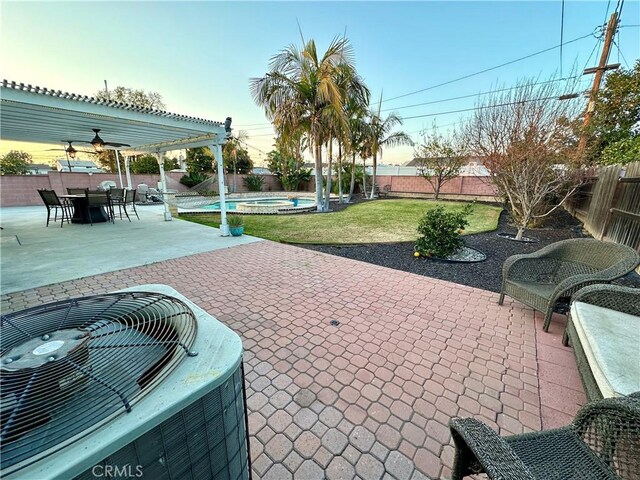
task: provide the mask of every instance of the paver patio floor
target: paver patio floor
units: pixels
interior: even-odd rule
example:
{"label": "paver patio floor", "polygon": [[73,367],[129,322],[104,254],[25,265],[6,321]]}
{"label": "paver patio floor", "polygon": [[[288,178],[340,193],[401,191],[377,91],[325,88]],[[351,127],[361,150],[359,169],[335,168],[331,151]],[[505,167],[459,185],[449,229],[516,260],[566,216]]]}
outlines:
{"label": "paver patio floor", "polygon": [[447,424],[452,416],[477,416],[504,435],[568,423],[584,399],[571,349],[561,346],[562,323],[553,323],[551,333],[542,332],[532,310],[508,298],[501,308],[494,293],[289,246],[265,241],[166,261],[2,296],[3,313],[62,298],[105,292],[144,283],[167,283],[242,335],[244,344],[249,416],[254,478],[310,480],[318,478],[407,479],[448,477],[454,456]]}

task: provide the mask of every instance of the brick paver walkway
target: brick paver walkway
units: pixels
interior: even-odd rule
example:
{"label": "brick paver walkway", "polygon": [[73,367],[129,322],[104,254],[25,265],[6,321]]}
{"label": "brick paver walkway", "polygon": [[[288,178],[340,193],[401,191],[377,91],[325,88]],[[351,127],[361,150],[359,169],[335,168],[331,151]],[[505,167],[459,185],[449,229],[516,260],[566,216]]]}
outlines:
{"label": "brick paver walkway", "polygon": [[452,416],[477,416],[504,435],[565,424],[584,400],[571,350],[560,345],[561,324],[553,324],[552,333],[543,333],[531,310],[509,299],[500,308],[494,293],[271,242],[260,242],[16,293],[2,298],[3,313],[66,297],[105,292],[144,283],[167,283],[242,335],[244,343],[250,430],[254,477],[273,480],[352,479],[395,479],[447,478],[454,455],[447,424]]}

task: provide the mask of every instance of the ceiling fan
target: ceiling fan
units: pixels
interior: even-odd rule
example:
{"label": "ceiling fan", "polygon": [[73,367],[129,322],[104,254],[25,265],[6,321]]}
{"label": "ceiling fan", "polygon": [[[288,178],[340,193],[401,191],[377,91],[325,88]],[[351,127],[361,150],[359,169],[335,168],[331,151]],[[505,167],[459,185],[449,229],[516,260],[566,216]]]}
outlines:
{"label": "ceiling fan", "polygon": [[91,144],[98,153],[99,153],[105,149],[105,147],[112,147],[116,148],[125,147],[130,147],[130,145],[128,144],[116,142],[106,142],[98,135],[101,129],[93,128],[92,130],[95,134],[94,138],[88,142],[84,141],[74,140],[75,142],[82,143],[87,143]]}

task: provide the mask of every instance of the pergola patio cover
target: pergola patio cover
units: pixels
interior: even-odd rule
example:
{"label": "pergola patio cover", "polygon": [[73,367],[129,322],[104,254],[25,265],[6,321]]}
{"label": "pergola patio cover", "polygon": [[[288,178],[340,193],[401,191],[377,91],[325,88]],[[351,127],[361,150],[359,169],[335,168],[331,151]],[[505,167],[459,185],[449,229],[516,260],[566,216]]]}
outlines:
{"label": "pergola patio cover", "polygon": [[[100,129],[99,135],[106,142],[114,142],[131,145],[124,153],[128,154],[148,152],[159,156],[163,152],[180,149],[207,146],[212,149],[218,163],[218,171],[222,171],[222,147],[228,135],[224,123],[155,110],[81,95],[3,80],[0,86],[0,139],[4,140],[54,144],[60,144],[69,140],[88,143],[94,136],[92,129]],[[219,174],[220,200],[224,202],[224,176]],[[226,217],[223,221],[223,234],[226,234]],[[162,180],[164,185],[164,172],[161,167]]]}

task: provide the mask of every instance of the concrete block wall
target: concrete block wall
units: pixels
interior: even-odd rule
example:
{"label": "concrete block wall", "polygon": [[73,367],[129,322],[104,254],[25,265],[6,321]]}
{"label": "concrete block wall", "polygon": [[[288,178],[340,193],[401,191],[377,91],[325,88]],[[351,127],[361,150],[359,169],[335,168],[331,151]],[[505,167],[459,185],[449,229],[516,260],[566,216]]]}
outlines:
{"label": "concrete block wall", "polygon": [[[61,172],[53,171],[45,175],[6,175],[0,176],[0,206],[4,207],[15,206],[40,205],[42,201],[37,192],[38,189],[51,189],[60,194],[66,193],[68,188],[83,188],[96,189],[101,182],[108,180],[114,181],[119,186],[118,174],[100,173]],[[159,174],[155,175],[131,175],[133,187],[143,183],[155,188],[160,178]],[[178,172],[169,172],[166,176],[174,181],[168,181],[169,187],[180,191],[189,190],[184,185],[180,184],[179,180],[183,174]],[[125,185],[127,180],[123,178]]]}
{"label": "concrete block wall", "polygon": [[2,175],[0,178],[0,206],[4,207],[9,206],[32,205],[43,204],[37,192],[38,189],[50,189],[51,186],[47,175]]}
{"label": "concrete block wall", "polygon": [[[118,174],[103,173],[95,174],[53,171],[45,175],[10,175],[0,176],[0,206],[40,205],[42,202],[36,190],[43,188],[55,190],[59,194],[66,193],[67,188],[74,187],[95,189],[102,181],[109,180],[119,183]],[[487,177],[460,176],[444,184],[441,192],[444,198],[474,198],[483,199],[496,196],[497,192]],[[422,176],[379,176],[376,181],[380,187],[391,184],[391,193],[400,196],[421,196],[433,194],[433,188]],[[154,175],[131,175],[134,187],[143,183],[155,188],[160,179],[159,173]],[[186,192],[188,188],[178,182],[184,173],[176,172],[167,172],[168,188]],[[263,192],[282,191],[282,187],[278,178],[272,175],[264,175]],[[300,191],[315,192],[314,176],[311,181],[301,183]],[[246,175],[237,175],[237,193],[248,192],[243,180]],[[227,174],[224,182],[232,193],[233,175]],[[217,181],[213,189],[217,192]]]}
{"label": "concrete block wall", "polygon": [[[445,183],[441,189],[441,194],[458,195],[462,195],[473,197],[495,196],[497,192],[495,188],[490,182],[488,177],[459,176]],[[404,193],[422,193],[433,194],[434,190],[430,183],[424,177],[413,175],[415,176],[383,176],[377,177],[377,183],[381,188],[387,185],[391,185],[391,192]]]}

